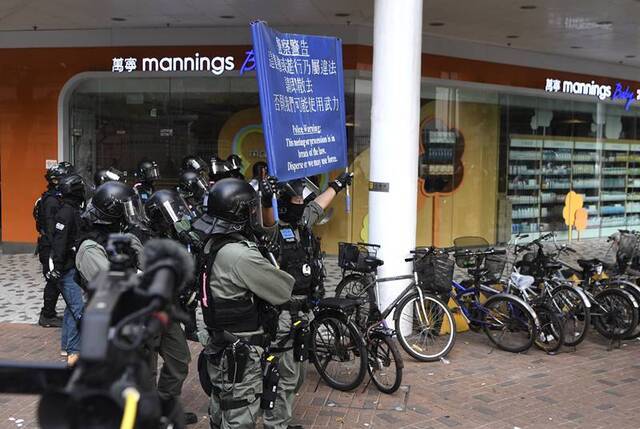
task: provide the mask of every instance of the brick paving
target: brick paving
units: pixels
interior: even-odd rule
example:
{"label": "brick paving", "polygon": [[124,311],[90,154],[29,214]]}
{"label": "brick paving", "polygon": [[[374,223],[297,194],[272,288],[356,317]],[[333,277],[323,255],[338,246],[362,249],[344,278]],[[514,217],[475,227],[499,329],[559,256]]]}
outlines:
{"label": "brick paving", "polygon": [[[640,341],[623,342],[620,348],[609,351],[607,342],[593,332],[576,350],[565,349],[552,357],[532,348],[528,353],[515,355],[492,349],[482,333],[464,333],[458,335],[456,345],[445,362],[419,363],[406,356],[402,388],[393,395],[380,394],[372,385],[348,393],[335,391],[320,383],[314,368],[309,369],[307,381],[297,398],[294,410],[296,421],[310,428],[491,428],[640,428]],[[57,360],[59,330],[24,324],[0,324],[0,358],[36,361]],[[36,428],[37,396],[0,395],[0,428],[17,428],[17,423],[8,419],[23,419],[21,428]],[[201,416],[201,422],[191,428],[206,429],[207,399],[198,384],[194,361],[182,395],[185,407]],[[201,346],[191,343],[192,352],[195,357]]]}
{"label": "brick paving", "polygon": [[[508,428],[640,428],[640,340],[627,341],[610,351],[606,341],[592,331],[586,341],[576,349],[563,349],[558,355],[550,356],[532,348],[528,353],[516,355],[492,349],[484,334],[467,332],[458,335],[456,345],[445,362],[419,363],[405,355],[403,387],[393,395],[382,395],[371,386],[346,393],[332,390],[318,381],[317,373],[311,366],[305,385],[297,398],[294,411],[296,421],[310,428]],[[42,281],[38,273],[37,262],[31,255],[0,255],[0,359],[39,361],[58,360],[60,331],[56,329],[44,329],[34,325],[41,302]],[[0,428],[36,428],[37,396],[0,395]],[[207,400],[199,387],[194,362],[182,394],[185,408],[197,413],[202,420],[192,428],[204,429],[209,427],[206,420]],[[602,241],[591,240],[574,245],[584,257],[603,256],[607,246]],[[336,284],[339,277],[334,258],[329,258],[330,284]],[[192,355],[197,356],[200,346],[191,342]]]}

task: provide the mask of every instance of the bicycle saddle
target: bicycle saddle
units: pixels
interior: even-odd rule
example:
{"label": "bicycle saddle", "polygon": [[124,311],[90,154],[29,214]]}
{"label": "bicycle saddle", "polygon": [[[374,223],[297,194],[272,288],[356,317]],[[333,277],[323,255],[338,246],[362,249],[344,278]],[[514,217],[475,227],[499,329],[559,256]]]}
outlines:
{"label": "bicycle saddle", "polygon": [[365,304],[366,300],[362,298],[354,299],[332,297],[330,298],[324,298],[320,300],[318,304],[320,308],[326,308],[340,310],[344,311],[352,309],[356,307]]}
{"label": "bicycle saddle", "polygon": [[544,263],[544,269],[547,271],[556,271],[562,268],[564,266],[563,265],[557,262],[553,262],[549,261]]}
{"label": "bicycle saddle", "polygon": [[595,259],[578,259],[577,262],[578,264],[583,270],[588,271],[592,270],[596,265],[604,265],[599,259],[593,258]]}
{"label": "bicycle saddle", "polygon": [[367,256],[364,260],[364,261],[367,265],[373,269],[375,269],[382,265],[384,265],[384,261],[381,259],[375,258],[372,256]]}

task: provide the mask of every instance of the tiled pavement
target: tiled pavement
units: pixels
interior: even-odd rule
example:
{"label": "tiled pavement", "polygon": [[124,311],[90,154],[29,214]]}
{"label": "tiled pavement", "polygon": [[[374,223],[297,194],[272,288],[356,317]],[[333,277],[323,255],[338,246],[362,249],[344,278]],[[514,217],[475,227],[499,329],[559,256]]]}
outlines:
{"label": "tiled pavement", "polygon": [[[515,355],[491,349],[483,334],[465,333],[458,335],[456,346],[444,362],[418,363],[406,356],[403,385],[400,391],[391,396],[380,394],[372,387],[347,393],[333,391],[320,383],[314,368],[309,369],[307,382],[298,396],[294,411],[296,420],[307,427],[370,428],[543,428],[555,427],[570,428],[640,428],[640,341],[624,342],[620,348],[607,351],[608,343],[594,333],[575,350],[567,349],[554,356],[548,356],[534,349],[525,354]],[[0,358],[39,361],[58,359],[59,330],[34,327],[40,305],[42,284],[35,259],[28,255],[13,256],[1,255],[0,260],[0,321],[15,323],[0,323]],[[37,397],[0,395],[0,428],[36,428]],[[199,414],[201,422],[193,428],[205,429],[207,401],[197,384],[194,362],[183,392],[186,408]],[[586,256],[603,255],[604,244],[591,241],[573,245]],[[333,258],[329,264],[332,285],[339,279]],[[200,346],[192,344],[192,353],[196,357]]]}

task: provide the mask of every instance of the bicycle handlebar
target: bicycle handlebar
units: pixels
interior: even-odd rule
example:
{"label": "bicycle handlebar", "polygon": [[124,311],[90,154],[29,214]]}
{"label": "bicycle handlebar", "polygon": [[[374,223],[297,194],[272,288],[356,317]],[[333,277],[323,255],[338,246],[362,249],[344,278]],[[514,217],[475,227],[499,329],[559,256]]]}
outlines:
{"label": "bicycle handlebar", "polygon": [[455,257],[469,256],[473,256],[492,255],[492,254],[499,255],[504,255],[507,253],[506,249],[502,249],[488,248],[489,249],[480,250],[460,249],[456,250]]}
{"label": "bicycle handlebar", "polygon": [[371,247],[380,248],[381,246],[377,244],[368,243],[362,242],[358,242],[355,244],[360,245],[367,246]]}

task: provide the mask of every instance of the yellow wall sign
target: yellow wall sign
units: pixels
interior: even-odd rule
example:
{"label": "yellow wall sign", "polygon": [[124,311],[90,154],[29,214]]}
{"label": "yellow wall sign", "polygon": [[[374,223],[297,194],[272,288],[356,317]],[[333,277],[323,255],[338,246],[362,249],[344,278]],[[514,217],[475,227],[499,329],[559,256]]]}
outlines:
{"label": "yellow wall sign", "polygon": [[[569,240],[571,240],[572,234],[572,229],[575,224],[576,214],[579,210],[583,208],[583,197],[574,191],[567,192],[565,199],[565,205],[563,209],[563,216],[565,223],[569,228],[568,235]],[[582,217],[583,215],[581,211],[581,225],[582,227]],[[586,220],[584,222],[586,225]]]}
{"label": "yellow wall sign", "polygon": [[582,231],[587,228],[588,214],[588,210],[584,207],[577,210],[576,210],[575,214],[574,225],[577,231]]}

